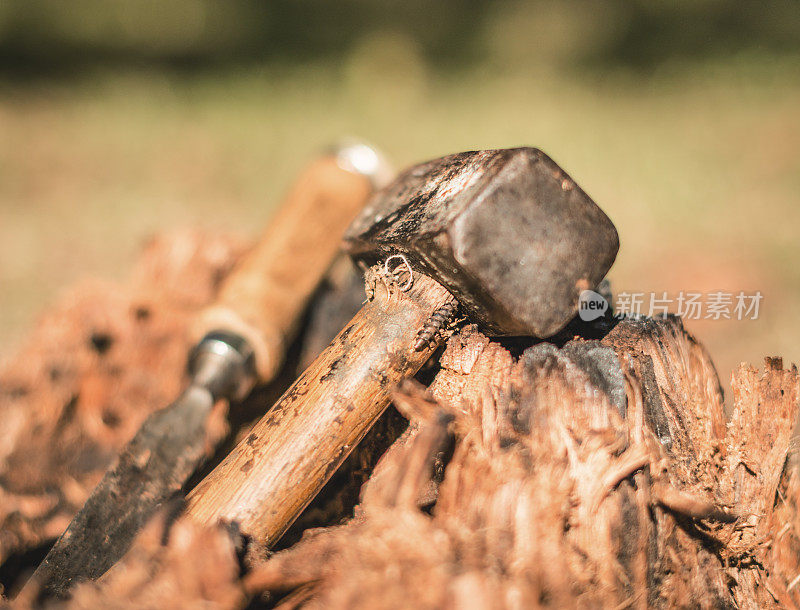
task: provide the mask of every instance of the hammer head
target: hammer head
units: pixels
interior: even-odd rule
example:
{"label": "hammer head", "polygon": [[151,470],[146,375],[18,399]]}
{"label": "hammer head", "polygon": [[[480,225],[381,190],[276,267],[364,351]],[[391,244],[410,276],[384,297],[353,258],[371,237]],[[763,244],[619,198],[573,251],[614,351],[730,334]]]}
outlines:
{"label": "hammer head", "polygon": [[612,265],[619,247],[618,235],[612,222],[557,164],[536,148],[518,148],[458,153],[412,167],[376,195],[353,222],[345,235],[345,247],[352,256],[373,264],[391,254],[403,253],[412,265],[442,283],[456,298],[472,318],[493,334],[549,337],[563,328],[577,312],[579,294],[586,289],[594,289]]}

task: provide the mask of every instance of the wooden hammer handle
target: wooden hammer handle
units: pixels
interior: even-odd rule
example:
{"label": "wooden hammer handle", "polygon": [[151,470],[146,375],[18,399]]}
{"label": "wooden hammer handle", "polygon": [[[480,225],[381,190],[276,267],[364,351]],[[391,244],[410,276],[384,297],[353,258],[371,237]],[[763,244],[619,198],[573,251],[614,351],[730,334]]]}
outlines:
{"label": "wooden hammer handle", "polygon": [[434,311],[452,298],[448,292],[432,279],[419,275],[406,293],[394,286],[387,295],[381,289],[362,309],[239,444],[188,496],[187,512],[200,522],[235,521],[243,533],[266,545],[274,544],[332,475],[390,402],[390,390],[403,378],[414,374],[429,357],[434,345],[420,351],[414,349],[418,332]]}
{"label": "wooden hammer handle", "polygon": [[339,247],[344,230],[374,190],[371,176],[343,165],[341,156],[330,155],[313,162],[300,176],[258,242],[225,280],[214,304],[202,312],[194,329],[197,340],[212,330],[234,332],[246,340],[254,351],[256,372],[262,382],[270,380],[277,371],[288,340],[294,330],[305,304],[334,258]]}

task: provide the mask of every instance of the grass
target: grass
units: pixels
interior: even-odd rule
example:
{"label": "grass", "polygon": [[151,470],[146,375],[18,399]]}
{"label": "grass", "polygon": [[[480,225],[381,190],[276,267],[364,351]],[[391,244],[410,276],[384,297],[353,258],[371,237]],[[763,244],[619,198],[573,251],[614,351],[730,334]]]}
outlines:
{"label": "grass", "polygon": [[0,87],[0,336],[9,350],[57,293],[83,275],[123,278],[147,235],[184,224],[255,233],[303,163],[321,149],[345,135],[356,135],[379,145],[399,166],[458,150],[531,144],[541,147],[562,164],[611,216],[620,231],[622,246],[612,277],[616,290],[760,290],[765,295],[759,321],[706,321],[689,325],[708,344],[723,377],[742,359],[758,364],[763,355],[779,355],[800,362],[800,336],[795,304],[800,300],[800,239],[800,81],[791,62],[771,62],[754,58],[667,69],[645,78],[623,73],[569,75],[534,67],[510,72],[490,65],[447,76],[431,73],[401,42],[386,55],[363,48],[342,65],[319,64],[291,70],[274,67],[183,78],[155,73],[91,74],[77,82]]}

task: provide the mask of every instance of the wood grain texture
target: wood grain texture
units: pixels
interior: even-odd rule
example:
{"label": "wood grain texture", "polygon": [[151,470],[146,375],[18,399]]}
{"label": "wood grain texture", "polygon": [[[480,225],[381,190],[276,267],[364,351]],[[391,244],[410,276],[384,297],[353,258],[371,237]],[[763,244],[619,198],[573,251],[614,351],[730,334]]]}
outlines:
{"label": "wood grain texture", "polygon": [[313,163],[299,178],[256,245],[225,280],[215,303],[202,314],[194,330],[197,340],[212,330],[231,331],[244,337],[254,350],[256,368],[261,381],[270,381],[281,361],[286,345],[296,326],[305,304],[335,257],[344,230],[372,193],[372,184],[367,176],[342,169],[334,157],[325,157]]}
{"label": "wood grain texture", "polygon": [[[517,361],[500,346],[470,329],[452,338],[441,360],[442,368],[428,394],[413,391],[397,397],[419,427],[387,452],[363,492],[358,517],[347,524],[314,532],[292,548],[276,554],[243,578],[248,594],[275,593],[289,600],[303,592],[299,604],[277,603],[278,608],[372,609],[377,608],[740,608],[800,608],[800,533],[798,473],[784,468],[800,390],[796,368],[784,369],[779,359],[768,359],[764,371],[742,366],[733,379],[733,419],[725,427],[716,372],[702,347],[675,318],[624,320],[602,341],[575,339],[560,348],[543,342],[526,350]],[[419,500],[437,480],[436,464],[450,432],[455,438],[433,506],[420,511]]]}
{"label": "wood grain texture", "polygon": [[364,490],[354,519],[307,533],[297,545],[241,567],[235,552],[242,547],[232,528],[198,525],[186,517],[152,520],[122,562],[99,581],[80,585],[71,601],[57,608],[143,607],[298,608],[338,610],[389,608],[730,608],[800,608],[800,476],[793,459],[787,465],[791,426],[797,417],[800,383],[796,367],[784,368],[780,359],[768,359],[762,371],[742,365],[732,379],[733,416],[721,432],[712,423],[721,419],[717,374],[702,348],[676,318],[624,320],[601,341],[576,338],[562,346],[540,343],[525,350],[519,357],[468,326],[452,338],[440,360],[441,369],[429,390],[408,381],[393,394],[397,406],[416,424],[385,455]]}
{"label": "wood grain texture", "polygon": [[432,312],[453,298],[444,288],[426,276],[415,275],[413,286],[405,292],[391,283],[375,282],[372,298],[249,434],[189,495],[187,511],[198,522],[235,521],[243,533],[266,545],[274,543],[331,476],[389,403],[391,389],[404,377],[414,374],[428,358],[435,345],[418,352],[413,347],[417,333]]}

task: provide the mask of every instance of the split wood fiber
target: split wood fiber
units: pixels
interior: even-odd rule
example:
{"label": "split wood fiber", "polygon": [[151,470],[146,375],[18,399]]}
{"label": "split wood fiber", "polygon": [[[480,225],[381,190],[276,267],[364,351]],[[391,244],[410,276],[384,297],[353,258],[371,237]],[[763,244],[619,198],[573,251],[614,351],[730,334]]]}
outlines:
{"label": "split wood fiber", "polygon": [[[601,341],[573,340],[560,349],[547,343],[531,347],[516,361],[506,349],[469,327],[449,340],[437,377],[429,389],[408,381],[395,396],[395,402],[412,421],[412,427],[384,456],[364,489],[357,515],[347,525],[314,530],[295,546],[239,571],[229,531],[219,526],[204,527],[183,516],[170,528],[157,520],[118,566],[99,583],[80,585],[69,607],[77,608],[126,603],[179,606],[211,602],[221,608],[263,607],[292,608],[795,608],[800,604],[797,575],[800,571],[800,480],[795,468],[785,466],[800,391],[797,372],[770,358],[762,371],[743,365],[734,376],[733,418],[724,425],[718,380],[706,352],[674,319],[623,321]],[[445,464],[443,478],[437,475],[438,464]]]}
{"label": "split wood fiber", "polygon": [[[0,585],[8,593],[17,590],[81,507],[108,467],[147,417],[174,397],[185,382],[186,355],[193,339],[187,323],[214,300],[220,284],[249,246],[248,241],[229,235],[183,230],[154,237],[146,246],[130,277],[124,282],[85,281],[73,287],[41,317],[40,322],[16,354],[11,354],[0,370]],[[273,383],[259,388],[245,402],[233,404],[226,417],[227,404],[219,403],[205,423],[204,438],[196,447],[213,463],[214,447],[222,441],[217,453],[224,456],[253,421],[263,415],[264,404],[272,404],[305,367],[297,356],[311,357],[330,341],[364,301],[363,279],[348,266],[340,267],[311,300],[308,317],[311,321],[290,350],[290,357]],[[290,539],[297,539],[304,528],[330,522],[331,516],[346,514],[357,500],[358,490],[380,453],[399,435],[404,426],[401,416],[395,413],[381,421],[343,465],[329,489],[325,490],[298,522]]]}
{"label": "split wood fiber", "polygon": [[[734,376],[734,416],[726,430],[718,379],[706,352],[675,320],[624,321],[601,342],[576,340],[559,349],[545,343],[527,350],[517,362],[501,347],[470,329],[450,340],[442,361],[443,369],[427,393],[406,387],[396,401],[416,422],[416,432],[405,436],[386,454],[364,490],[360,516],[345,527],[322,531],[274,557],[244,578],[248,591],[284,596],[278,607],[337,608],[412,607],[649,608],[798,607],[798,478],[795,470],[784,470],[798,399],[798,372],[769,359],[763,372],[744,366]],[[421,498],[430,501],[431,470],[439,458],[448,430],[455,434],[455,449],[436,492],[432,515],[417,508]]]}
{"label": "split wood fiber", "polygon": [[[10,355],[0,373],[0,567],[4,583],[11,586],[14,574],[30,567],[26,555],[41,545],[48,545],[64,530],[117,455],[150,414],[172,401],[185,383],[186,354],[192,345],[188,322],[215,298],[219,282],[248,248],[248,242],[234,236],[183,230],[151,239],[125,282],[90,280],[75,285],[41,316],[38,324],[16,354]],[[206,454],[227,432],[223,405],[218,405],[206,424]]]}
{"label": "split wood fiber", "polygon": [[[760,370],[744,365],[734,372],[731,421],[725,422],[718,379],[706,351],[674,319],[622,321],[600,341],[575,340],[560,349],[542,343],[518,358],[469,326],[450,340],[431,388],[404,385],[394,401],[412,421],[412,427],[383,456],[365,488],[354,518],[341,526],[342,511],[328,514],[329,527],[308,531],[301,543],[251,564],[239,564],[237,540],[225,526],[199,526],[186,516],[173,520],[163,513],[150,522],[125,558],[100,581],[77,586],[72,600],[50,604],[55,608],[136,607],[301,607],[316,608],[459,607],[800,608],[800,483],[791,433],[798,402],[798,372],[770,358]],[[217,282],[244,249],[243,241],[185,232],[152,242],[128,285],[93,284],[78,289],[45,315],[37,331],[0,374],[0,550],[2,570],[35,554],[36,548],[61,531],[120,448],[151,411],[177,391],[190,338],[185,320],[213,299]],[[360,479],[366,457],[361,455],[343,482]],[[247,414],[237,414],[236,437],[248,438]],[[266,399],[261,395],[256,406],[237,405],[252,416]],[[379,452],[381,445],[362,443],[355,451]],[[19,599],[14,607],[29,607],[34,599]]]}

